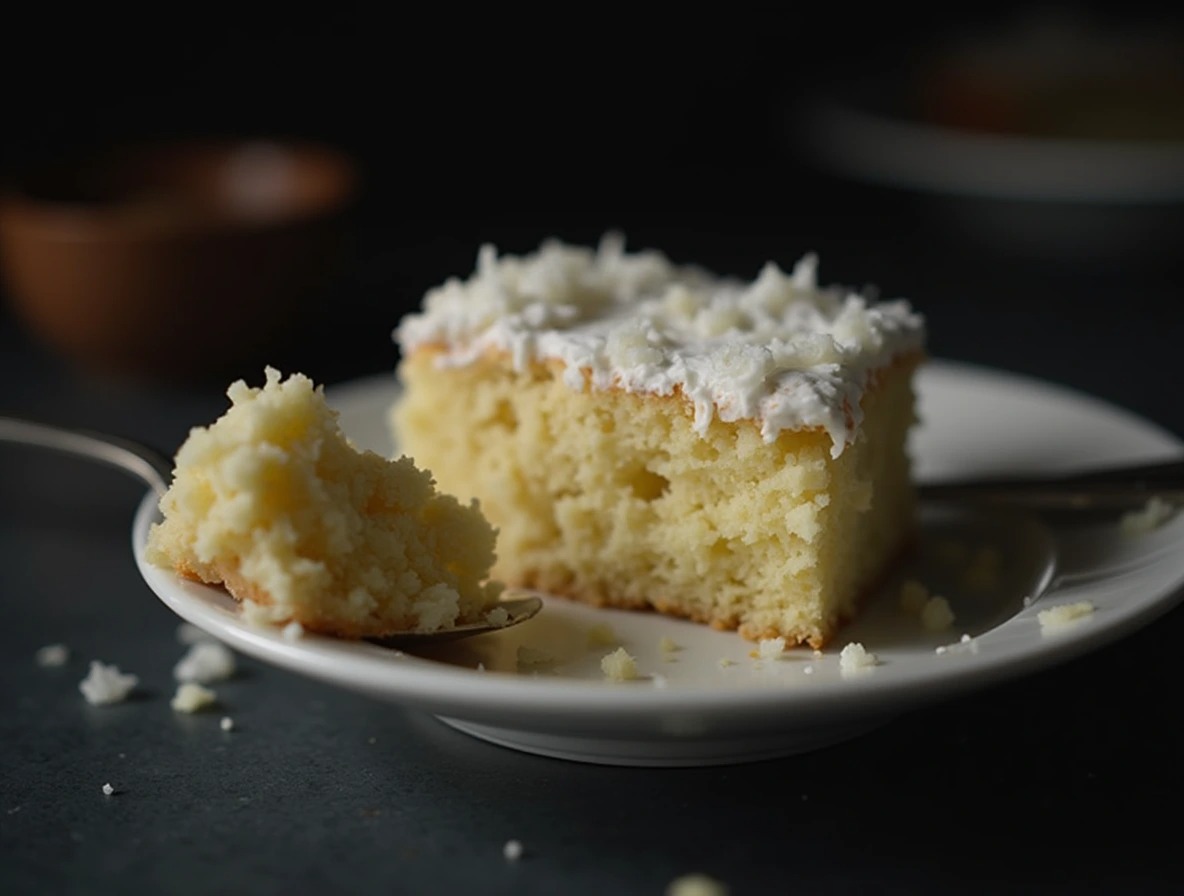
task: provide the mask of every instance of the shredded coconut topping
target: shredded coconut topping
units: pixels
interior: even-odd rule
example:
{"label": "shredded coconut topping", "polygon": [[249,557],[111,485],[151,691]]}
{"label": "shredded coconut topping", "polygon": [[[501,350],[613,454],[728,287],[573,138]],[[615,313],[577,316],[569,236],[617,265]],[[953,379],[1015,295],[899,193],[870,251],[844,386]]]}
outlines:
{"label": "shredded coconut topping", "polygon": [[620,235],[607,234],[595,250],[548,240],[532,255],[500,255],[491,244],[480,248],[475,273],[467,280],[453,278],[425,295],[423,312],[406,316],[394,333],[404,355],[422,345],[442,348],[441,364],[462,367],[489,353],[507,354],[518,370],[537,360],[562,363],[565,381],[573,388],[618,389],[663,395],[681,394],[693,405],[695,430],[704,433],[715,417],[727,423],[749,418],[759,423],[764,440],[771,441],[784,429],[822,428],[831,436],[835,457],[852,441],[861,422],[860,400],[870,372],[924,345],[924,321],[904,300],[878,301],[857,292],[817,285],[817,257],[807,253],[788,274],[769,261],[751,283],[720,277],[695,266],[676,265],[656,250],[627,253]]}

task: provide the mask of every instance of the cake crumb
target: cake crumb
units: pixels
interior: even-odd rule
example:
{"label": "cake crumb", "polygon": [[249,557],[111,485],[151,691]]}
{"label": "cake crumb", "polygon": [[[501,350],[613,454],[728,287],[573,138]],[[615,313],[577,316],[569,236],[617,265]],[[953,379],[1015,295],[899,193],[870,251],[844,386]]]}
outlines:
{"label": "cake crumb", "polygon": [[485,615],[485,619],[488,624],[492,626],[499,627],[505,626],[510,620],[509,612],[503,606],[496,606],[489,610]]}
{"label": "cake crumb", "polygon": [[185,682],[179,686],[170,704],[175,711],[187,713],[195,713],[203,710],[215,704],[217,699],[215,692],[199,684],[192,682]]}
{"label": "cake crumb", "polygon": [[692,873],[678,877],[669,884],[666,890],[666,896],[728,896],[729,890],[723,883],[705,874],[699,873]]}
{"label": "cake crumb", "polygon": [[1154,494],[1141,509],[1126,513],[1120,519],[1120,527],[1123,533],[1129,535],[1145,534],[1157,528],[1174,514],[1174,506]]}
{"label": "cake crumb", "polygon": [[942,655],[949,653],[966,653],[977,654],[979,650],[977,639],[973,638],[969,633],[963,633],[958,641],[949,644],[941,645],[935,648],[935,654]]}
{"label": "cake crumb", "polygon": [[735,661],[728,658],[720,658],[718,661],[718,665],[721,669],[736,665]]}
{"label": "cake crumb", "polygon": [[522,856],[524,852],[524,847],[520,840],[512,839],[506,842],[503,847],[503,855],[506,860],[512,862],[519,860]]}
{"label": "cake crumb", "polygon": [[652,685],[656,689],[666,689],[668,686],[668,680],[665,675],[655,674],[651,678]]}
{"label": "cake crumb", "polygon": [[357,448],[341,430],[337,413],[327,402],[323,387],[298,372],[287,377],[268,365],[262,387],[252,387],[239,378],[225,390],[231,406],[210,425],[193,427],[177,452],[170,485],[158,503],[163,519],[150,525],[142,559],[153,565],[221,586],[242,603],[242,613],[280,627],[294,620],[318,635],[352,639],[389,636],[401,631],[430,632],[478,621],[497,604],[502,585],[486,580],[496,533],[473,500],[465,503],[437,491],[432,476],[405,455],[393,458]]}
{"label": "cake crumb", "polygon": [[79,684],[79,688],[86,700],[93,705],[106,705],[125,701],[139,683],[138,675],[121,672],[117,666],[105,664],[99,661],[92,661],[86,678]]}
{"label": "cake crumb", "polygon": [[814,668],[812,664],[806,664],[802,670],[803,674],[808,675],[812,675],[814,672]]}
{"label": "cake crumb", "polygon": [[475,671],[483,673],[487,670],[484,663],[479,661],[475,667]]}
{"label": "cake crumb", "polygon": [[42,667],[61,667],[70,659],[70,649],[64,644],[56,643],[43,646],[36,651],[35,658],[38,665]]}
{"label": "cake crumb", "polygon": [[223,716],[220,721],[220,727],[223,732],[232,732],[236,727],[233,719],[228,716]]}
{"label": "cake crumb", "polygon": [[1060,630],[1092,614],[1096,608],[1090,601],[1080,601],[1073,603],[1058,605],[1039,612],[1037,615],[1042,631]]}
{"label": "cake crumb", "polygon": [[606,623],[600,623],[592,626],[588,629],[587,636],[587,644],[589,648],[596,648],[614,646],[619,642],[616,633],[610,625]]}
{"label": "cake crumb", "polygon": [[683,648],[669,636],[662,636],[659,641],[659,650],[666,661],[671,661],[675,658],[672,656]]}
{"label": "cake crumb", "polygon": [[914,579],[908,579],[902,583],[899,598],[899,603],[902,610],[913,615],[920,614],[929,597],[928,587]]}
{"label": "cake crumb", "polygon": [[779,658],[784,654],[786,642],[784,637],[771,638],[761,639],[758,643],[756,650],[750,653],[751,657],[761,660],[774,660]]}
{"label": "cake crumb", "polygon": [[214,641],[203,641],[194,644],[174,668],[174,677],[181,682],[207,683],[231,678],[235,671],[235,656],[224,644]]}
{"label": "cake crumb", "polygon": [[281,610],[272,605],[259,602],[248,598],[243,600],[240,605],[240,612],[244,621],[249,625],[261,628],[266,628],[275,626],[284,621],[286,617]]}
{"label": "cake crumb", "polygon": [[840,673],[845,677],[862,673],[869,670],[878,663],[878,658],[872,653],[867,651],[860,642],[850,642],[841,650],[839,660]]}
{"label": "cake crumb", "polygon": [[285,641],[294,642],[302,638],[305,634],[305,630],[302,624],[296,621],[292,621],[285,625],[280,632]]}
{"label": "cake crumb", "polygon": [[108,782],[103,785],[101,789],[104,795],[111,796],[115,794],[116,792],[115,788]]}
{"label": "cake crumb", "polygon": [[926,600],[920,612],[921,623],[926,630],[933,631],[943,631],[949,629],[955,620],[955,616],[946,598],[939,596],[934,596]]}
{"label": "cake crumb", "polygon": [[601,668],[604,675],[607,680],[618,682],[633,680],[639,677],[635,659],[622,647],[613,652],[606,655],[601,659]]}

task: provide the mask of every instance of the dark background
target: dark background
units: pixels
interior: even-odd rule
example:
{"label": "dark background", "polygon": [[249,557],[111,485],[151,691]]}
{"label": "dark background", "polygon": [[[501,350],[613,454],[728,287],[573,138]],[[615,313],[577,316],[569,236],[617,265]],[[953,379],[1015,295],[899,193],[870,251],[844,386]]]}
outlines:
{"label": "dark background", "polygon": [[[991,205],[964,209],[952,200],[848,180],[801,156],[788,136],[797,99],[855,74],[894,77],[951,29],[988,28],[1027,6],[786,6],[755,11],[719,4],[660,17],[640,7],[559,6],[525,17],[495,5],[477,13],[457,7],[287,10],[268,20],[237,7],[178,7],[145,12],[46,10],[26,22],[10,11],[0,61],[4,101],[0,164],[7,176],[58,155],[126,140],[214,134],[316,138],[352,153],[364,170],[348,263],[294,330],[258,344],[234,370],[172,383],[82,371],[38,341],[0,300],[0,411],[113,430],[171,449],[223,410],[229,374],[258,383],[268,362],[329,384],[394,368],[391,328],[435,283],[471,272],[480,242],[526,252],[551,235],[582,243],[619,228],[631,244],[749,278],[770,258],[787,267],[806,251],[820,252],[822,277],[909,297],[929,319],[933,355],[1035,375],[1101,397],[1184,437],[1178,356],[1184,313],[1178,251],[1142,252],[1113,225],[1114,246],[1047,247],[970,227]],[[736,768],[669,770],[610,769],[539,759],[471,740],[428,719],[247,661],[225,691],[244,727],[230,742],[197,719],[170,717],[162,688],[133,705],[92,712],[74,690],[89,655],[120,662],[159,684],[179,655],[174,617],[149,594],[131,560],[127,532],[143,487],[111,471],[0,445],[0,892],[659,892],[676,874],[703,869],[733,884],[733,894],[776,892],[1181,892],[1177,822],[1184,737],[1178,710],[1180,609],[1087,658],[902,718],[864,737],[807,755]],[[32,665],[36,648],[61,639],[75,647],[76,659],[56,676]],[[511,836],[527,843],[528,859],[507,869],[499,848]],[[1119,21],[1151,14],[1154,5],[1097,7]],[[1147,240],[1173,247],[1182,231],[1160,227]],[[98,792],[110,778],[127,789],[113,801]]]}
{"label": "dark background", "polygon": [[[657,19],[632,8],[573,8],[545,16],[436,7],[379,18],[348,10],[319,10],[315,16],[253,17],[240,11],[155,21],[80,18],[10,30],[0,72],[7,89],[2,164],[9,176],[62,154],[137,139],[219,135],[311,138],[344,149],[360,163],[364,183],[356,210],[352,259],[298,338],[259,347],[256,363],[234,372],[254,376],[264,362],[300,367],[320,379],[334,380],[394,363],[388,330],[434,284],[472,270],[478,244],[489,240],[505,251],[528,251],[548,236],[589,243],[609,228],[622,230],[633,248],[653,247],[729,274],[751,278],[770,258],[787,267],[807,250],[821,252],[823,280],[879,286],[885,294],[908,296],[933,317],[934,352],[957,346],[979,361],[981,341],[960,345],[958,327],[983,328],[988,337],[1024,342],[1015,363],[1044,376],[1035,336],[1063,311],[1082,308],[1064,277],[1083,267],[1120,288],[1129,275],[1121,258],[1041,257],[969,239],[932,197],[838,179],[800,155],[793,139],[796,102],[822,88],[860,76],[897,78],[948,36],[1000,26],[1032,12],[1030,4],[949,8],[874,5],[855,12],[835,5],[787,7],[782,15],[712,7]],[[1047,8],[1091,15],[1097,22],[1147,19],[1152,8],[1059,4]],[[987,321],[947,315],[966,295],[989,293],[998,313]],[[1032,280],[1048,304],[1013,306],[1009,282]],[[1142,293],[1124,297],[1146,311],[1172,297]],[[1087,386],[1106,389],[1106,378],[1084,371]]]}

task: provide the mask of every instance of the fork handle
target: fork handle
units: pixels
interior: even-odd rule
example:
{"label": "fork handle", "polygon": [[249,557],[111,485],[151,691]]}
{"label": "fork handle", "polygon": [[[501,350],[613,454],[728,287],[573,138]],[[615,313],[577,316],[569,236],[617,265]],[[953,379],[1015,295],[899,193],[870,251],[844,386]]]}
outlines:
{"label": "fork handle", "polygon": [[917,491],[923,501],[952,502],[1018,506],[1034,509],[1057,510],[1122,510],[1142,506],[1154,496],[1170,504],[1184,504],[1184,460],[1169,461],[1102,467],[1057,477],[1041,476],[955,480],[920,483]]}
{"label": "fork handle", "polygon": [[109,434],[63,427],[19,418],[0,417],[0,441],[43,447],[104,462],[134,474],[161,495],[165,492],[172,475],[173,465],[171,460],[154,448],[132,440]]}

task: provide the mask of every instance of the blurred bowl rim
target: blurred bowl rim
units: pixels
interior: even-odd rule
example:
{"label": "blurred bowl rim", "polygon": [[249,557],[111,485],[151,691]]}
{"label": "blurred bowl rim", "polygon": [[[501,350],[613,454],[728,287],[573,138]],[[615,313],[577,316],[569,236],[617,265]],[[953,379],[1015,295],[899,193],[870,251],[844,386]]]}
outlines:
{"label": "blurred bowl rim", "polygon": [[956,129],[870,111],[838,96],[816,93],[796,101],[791,112],[791,139],[814,163],[844,176],[879,184],[941,194],[1002,199],[1121,205],[1168,205],[1184,201],[1184,141],[1135,141],[1070,139],[999,134]]}
{"label": "blurred bowl rim", "polygon": [[360,174],[356,160],[348,153],[332,145],[309,139],[265,137],[202,137],[147,141],[111,147],[99,154],[81,153],[80,160],[90,160],[105,153],[113,158],[133,158],[141,154],[165,156],[181,152],[229,153],[250,148],[270,147],[304,159],[313,158],[333,169],[337,187],[321,201],[302,208],[291,207],[277,213],[251,215],[194,206],[144,207],[135,203],[89,201],[40,195],[28,187],[29,171],[22,172],[0,187],[0,226],[36,231],[47,237],[109,241],[223,233],[248,233],[287,227],[337,214],[345,210],[356,196]]}

